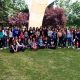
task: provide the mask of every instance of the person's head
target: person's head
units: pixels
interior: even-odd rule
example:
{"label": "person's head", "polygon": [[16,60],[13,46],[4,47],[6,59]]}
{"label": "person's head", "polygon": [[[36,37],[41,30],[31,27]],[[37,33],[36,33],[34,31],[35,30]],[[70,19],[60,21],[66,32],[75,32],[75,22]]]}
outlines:
{"label": "person's head", "polygon": [[12,44],[16,44],[16,42],[13,37],[12,42]]}
{"label": "person's head", "polygon": [[55,30],[53,27],[52,29],[53,33]]}
{"label": "person's head", "polygon": [[30,27],[29,30],[32,30],[32,27]]}
{"label": "person's head", "polygon": [[18,41],[18,37],[17,36],[13,39],[16,41]]}
{"label": "person's head", "polygon": [[31,34],[30,39],[32,39],[32,35]]}
{"label": "person's head", "polygon": [[29,31],[27,30],[29,29],[25,28],[25,32]]}
{"label": "person's head", "polygon": [[21,41],[20,37],[18,41],[21,42]]}
{"label": "person's head", "polygon": [[33,27],[33,30],[35,30],[35,27]]}
{"label": "person's head", "polygon": [[45,36],[45,40],[48,40],[47,36],[46,38]]}
{"label": "person's head", "polygon": [[15,25],[15,29],[18,29],[17,25],[16,27]]}
{"label": "person's head", "polygon": [[39,28],[37,26],[36,30],[37,32]]}
{"label": "person's head", "polygon": [[36,41],[36,39],[34,38],[31,40]]}
{"label": "person's head", "polygon": [[40,31],[42,31],[42,27],[40,27]]}
{"label": "person's head", "polygon": [[44,37],[40,36],[40,40],[41,39]]}

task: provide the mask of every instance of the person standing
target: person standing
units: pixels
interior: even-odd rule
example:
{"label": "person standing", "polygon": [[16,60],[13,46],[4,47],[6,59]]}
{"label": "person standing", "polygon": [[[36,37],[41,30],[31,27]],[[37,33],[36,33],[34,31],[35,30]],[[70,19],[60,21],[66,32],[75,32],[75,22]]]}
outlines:
{"label": "person standing", "polygon": [[3,47],[3,33],[1,27],[0,29],[0,48],[2,51]]}

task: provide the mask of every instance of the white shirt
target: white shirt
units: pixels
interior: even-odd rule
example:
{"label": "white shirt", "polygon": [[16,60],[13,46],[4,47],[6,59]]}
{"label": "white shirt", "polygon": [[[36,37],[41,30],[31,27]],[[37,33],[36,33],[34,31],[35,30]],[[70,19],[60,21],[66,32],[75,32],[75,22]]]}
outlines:
{"label": "white shirt", "polygon": [[48,31],[48,36],[51,37],[53,32],[54,31],[49,30],[51,31]]}
{"label": "white shirt", "polygon": [[9,32],[9,37],[12,38],[13,36],[12,32],[10,30]]}
{"label": "white shirt", "polygon": [[7,32],[4,30],[2,30],[3,34],[3,35],[7,36]]}

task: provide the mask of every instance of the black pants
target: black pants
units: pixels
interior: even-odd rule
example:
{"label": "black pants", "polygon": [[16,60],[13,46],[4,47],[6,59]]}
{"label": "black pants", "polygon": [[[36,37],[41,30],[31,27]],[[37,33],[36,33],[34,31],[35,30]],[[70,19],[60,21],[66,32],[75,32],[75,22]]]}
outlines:
{"label": "black pants", "polygon": [[67,39],[65,37],[63,40],[63,47],[66,47],[66,43]]}
{"label": "black pants", "polygon": [[78,45],[79,43],[78,48],[80,48],[80,39],[78,39]]}
{"label": "black pants", "polygon": [[12,39],[14,38],[9,38],[9,45],[10,47],[12,43]]}
{"label": "black pants", "polygon": [[59,37],[58,47],[59,45],[59,47],[63,47],[63,37]]}
{"label": "black pants", "polygon": [[54,40],[54,44],[56,48],[57,46],[57,38],[52,39]]}
{"label": "black pants", "polygon": [[42,46],[39,46],[39,49],[44,49],[46,47]]}
{"label": "black pants", "polygon": [[4,47],[3,46],[3,41],[1,37],[0,42],[0,48]]}

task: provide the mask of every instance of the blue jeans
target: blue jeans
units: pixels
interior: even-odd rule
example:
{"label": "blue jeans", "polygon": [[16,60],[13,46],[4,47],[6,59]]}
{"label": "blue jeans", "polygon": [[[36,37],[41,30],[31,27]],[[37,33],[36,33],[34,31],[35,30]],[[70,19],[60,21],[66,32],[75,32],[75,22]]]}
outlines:
{"label": "blue jeans", "polygon": [[74,38],[70,37],[68,39],[67,37],[68,45],[68,46],[72,46],[73,48],[74,44],[73,39]]}

